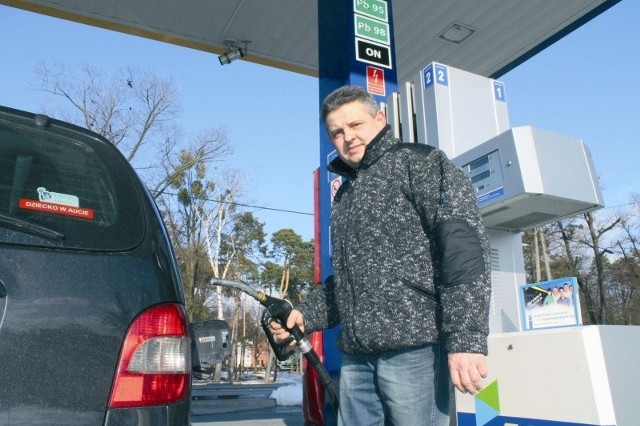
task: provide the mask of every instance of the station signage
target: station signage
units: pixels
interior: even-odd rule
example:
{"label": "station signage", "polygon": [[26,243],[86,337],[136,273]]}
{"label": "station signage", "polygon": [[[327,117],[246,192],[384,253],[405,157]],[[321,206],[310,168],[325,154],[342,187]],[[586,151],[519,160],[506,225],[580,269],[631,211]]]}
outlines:
{"label": "station signage", "polygon": [[388,6],[386,0],[354,0],[354,31],[356,47],[356,60],[365,63],[392,69],[391,56],[391,28],[389,23]]}
{"label": "station signage", "polygon": [[506,102],[506,98],[505,89],[504,83],[498,81],[494,81],[493,83],[494,89],[494,97],[497,101]]}
{"label": "station signage", "polygon": [[363,62],[388,68],[392,68],[391,63],[390,47],[378,44],[362,39],[356,38],[356,59]]}
{"label": "station signage", "polygon": [[371,66],[367,66],[366,71],[367,91],[375,95],[384,96],[386,95],[385,88],[385,78],[383,69]]}
{"label": "station signage", "polygon": [[390,44],[390,35],[389,24],[355,14],[354,16],[355,20],[355,30],[356,36],[379,42],[388,45]]}
{"label": "station signage", "polygon": [[386,22],[388,22],[388,10],[386,1],[382,0],[354,0],[354,9],[355,13],[357,13]]}

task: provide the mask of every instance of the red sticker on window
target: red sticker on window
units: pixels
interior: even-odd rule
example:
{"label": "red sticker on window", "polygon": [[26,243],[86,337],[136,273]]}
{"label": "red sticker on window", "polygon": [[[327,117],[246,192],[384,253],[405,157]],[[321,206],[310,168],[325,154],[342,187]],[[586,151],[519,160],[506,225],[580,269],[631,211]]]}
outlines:
{"label": "red sticker on window", "polygon": [[60,204],[43,202],[36,200],[21,198],[19,201],[19,207],[23,209],[31,210],[69,216],[77,217],[87,219],[94,219],[94,210],[92,209],[71,206]]}

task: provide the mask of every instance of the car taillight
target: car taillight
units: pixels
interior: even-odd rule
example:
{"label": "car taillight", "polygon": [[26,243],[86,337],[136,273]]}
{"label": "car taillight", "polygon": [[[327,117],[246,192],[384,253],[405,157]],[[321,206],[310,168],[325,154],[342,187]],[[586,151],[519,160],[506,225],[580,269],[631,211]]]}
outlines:
{"label": "car taillight", "polygon": [[118,364],[118,368],[110,396],[110,408],[134,407],[156,405],[165,405],[175,403],[188,396],[191,378],[191,358],[186,315],[182,306],[175,304],[163,304],[151,308],[145,311],[136,318],[127,332]]}

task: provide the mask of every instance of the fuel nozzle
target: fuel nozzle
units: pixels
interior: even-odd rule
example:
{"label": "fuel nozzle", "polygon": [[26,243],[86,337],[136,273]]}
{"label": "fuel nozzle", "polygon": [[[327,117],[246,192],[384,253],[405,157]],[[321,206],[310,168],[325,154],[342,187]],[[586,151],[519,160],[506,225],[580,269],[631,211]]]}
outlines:
{"label": "fuel nozzle", "polygon": [[[218,285],[237,289],[244,292],[252,297],[266,308],[263,312],[261,323],[262,327],[275,354],[278,360],[283,361],[287,359],[296,349],[290,345],[294,339],[298,348],[308,362],[316,371],[320,380],[324,385],[333,407],[338,411],[338,395],[331,383],[331,377],[323,365],[321,360],[313,348],[309,341],[304,335],[298,326],[295,325],[291,330],[286,327],[286,322],[293,308],[291,304],[288,300],[275,298],[267,295],[241,282],[215,278],[217,279],[212,279],[212,285]],[[269,327],[270,321],[277,321],[286,329],[290,332],[291,336],[287,339],[281,342],[276,342]]]}
{"label": "fuel nozzle", "polygon": [[[304,354],[310,351],[312,347],[298,326],[294,325],[292,329],[287,329],[286,322],[293,308],[291,304],[288,300],[274,298],[269,296],[265,296],[265,301],[261,303],[267,308],[263,311],[261,325],[278,360],[283,361],[290,357],[295,350],[290,344],[295,340],[299,350]],[[290,337],[280,342],[276,342],[269,327],[270,321],[276,321],[291,333]]]}
{"label": "fuel nozzle", "polygon": [[276,341],[269,327],[270,321],[276,321],[284,327],[286,327],[286,320],[292,309],[290,303],[279,303],[288,301],[277,299],[279,301],[271,305],[267,305],[262,314],[261,325],[272,348],[278,360],[283,361],[287,359],[293,354],[295,350],[291,345],[293,339],[293,335],[283,341],[277,342]]}

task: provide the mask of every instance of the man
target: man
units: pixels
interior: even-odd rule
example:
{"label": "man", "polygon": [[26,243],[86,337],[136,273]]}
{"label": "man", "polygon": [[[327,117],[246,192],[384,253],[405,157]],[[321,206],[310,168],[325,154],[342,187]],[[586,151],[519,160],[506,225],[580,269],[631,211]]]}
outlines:
{"label": "man", "polygon": [[[344,354],[340,377],[340,405],[338,423],[342,425],[448,425],[450,382],[462,392],[477,393],[482,387],[482,378],[487,376],[486,363],[490,285],[489,247],[469,180],[442,152],[426,145],[402,143],[395,138],[374,98],[360,87],[342,87],[324,99],[321,116],[338,156],[328,167],[346,178],[333,200],[331,233],[333,274],[320,291],[312,292],[305,301],[293,310],[287,321],[289,329],[295,324],[308,332],[341,324],[338,346]],[[271,329],[277,340],[287,338],[288,332],[274,323]]]}
{"label": "man", "polygon": [[556,302],[558,305],[569,306],[571,305],[571,300],[565,295],[564,290],[561,286],[559,289],[559,296]]}

